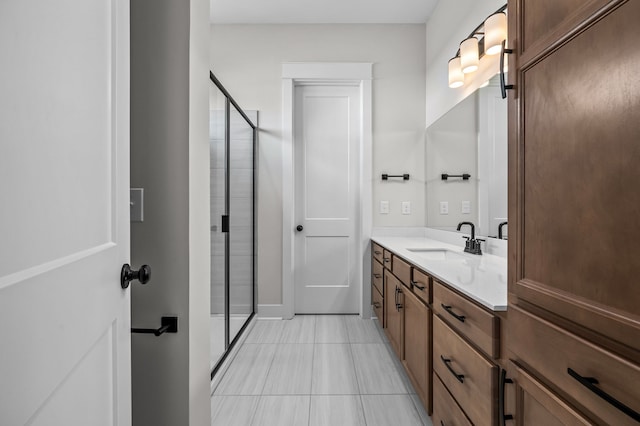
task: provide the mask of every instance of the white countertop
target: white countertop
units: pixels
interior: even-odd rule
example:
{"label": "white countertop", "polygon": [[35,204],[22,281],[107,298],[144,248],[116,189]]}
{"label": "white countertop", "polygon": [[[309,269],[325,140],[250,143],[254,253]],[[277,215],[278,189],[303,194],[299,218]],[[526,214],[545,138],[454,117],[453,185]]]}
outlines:
{"label": "white countertop", "polygon": [[[382,236],[372,237],[373,241],[386,248],[405,260],[413,264],[440,281],[446,284],[491,310],[496,311],[507,311],[507,263],[505,258],[489,254],[475,255],[464,253],[464,241],[458,246],[425,237],[397,237]],[[408,249],[445,249],[454,253],[446,259],[438,260],[427,259],[418,252],[413,252]]]}

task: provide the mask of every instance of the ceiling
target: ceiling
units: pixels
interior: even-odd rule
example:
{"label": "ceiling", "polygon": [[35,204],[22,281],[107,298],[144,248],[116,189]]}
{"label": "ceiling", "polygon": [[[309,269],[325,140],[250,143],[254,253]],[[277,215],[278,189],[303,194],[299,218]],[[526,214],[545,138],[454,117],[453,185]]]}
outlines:
{"label": "ceiling", "polygon": [[425,23],[438,0],[211,0],[211,22],[219,24],[327,24],[420,23]]}

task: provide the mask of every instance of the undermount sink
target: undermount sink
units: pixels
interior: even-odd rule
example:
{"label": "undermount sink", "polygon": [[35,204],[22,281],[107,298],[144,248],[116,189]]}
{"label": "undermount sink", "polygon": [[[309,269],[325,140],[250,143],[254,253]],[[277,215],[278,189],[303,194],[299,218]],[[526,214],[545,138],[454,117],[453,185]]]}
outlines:
{"label": "undermount sink", "polygon": [[407,250],[426,260],[443,260],[464,259],[465,256],[447,249],[441,248],[408,248]]}

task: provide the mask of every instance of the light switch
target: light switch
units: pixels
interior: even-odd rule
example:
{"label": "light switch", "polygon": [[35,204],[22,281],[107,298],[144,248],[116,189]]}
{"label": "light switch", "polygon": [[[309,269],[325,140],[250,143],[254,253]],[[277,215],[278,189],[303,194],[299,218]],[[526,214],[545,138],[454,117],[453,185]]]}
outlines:
{"label": "light switch", "polygon": [[144,188],[130,188],[130,222],[144,222],[144,210],[143,206],[144,194]]}
{"label": "light switch", "polygon": [[380,214],[389,214],[389,201],[381,201],[380,204],[380,211],[379,209]]}
{"label": "light switch", "polygon": [[461,204],[461,213],[464,214],[470,214],[471,209],[471,205],[470,201],[462,201]]}
{"label": "light switch", "polygon": [[443,215],[447,215],[449,210],[448,202],[446,201],[441,201],[440,204],[440,214]]}
{"label": "light switch", "polygon": [[411,205],[410,201],[403,201],[401,204],[401,211],[403,215],[407,215],[411,214]]}

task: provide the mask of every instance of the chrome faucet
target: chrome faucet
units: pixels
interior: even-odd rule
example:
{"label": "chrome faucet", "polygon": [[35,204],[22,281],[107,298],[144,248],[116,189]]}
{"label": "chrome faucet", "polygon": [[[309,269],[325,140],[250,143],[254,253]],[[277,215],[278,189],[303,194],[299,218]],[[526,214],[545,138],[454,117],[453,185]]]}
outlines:
{"label": "chrome faucet", "polygon": [[467,225],[471,227],[471,237],[463,236],[466,240],[464,252],[478,255],[482,255],[481,246],[481,242],[486,241],[484,240],[475,238],[475,225],[471,222],[460,222],[457,227],[457,230],[460,231],[463,225]]}
{"label": "chrome faucet", "polygon": [[498,227],[498,237],[499,239],[503,239],[503,232],[502,230],[504,226],[508,225],[508,222],[506,221],[501,223],[500,223]]}

